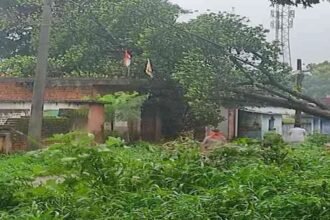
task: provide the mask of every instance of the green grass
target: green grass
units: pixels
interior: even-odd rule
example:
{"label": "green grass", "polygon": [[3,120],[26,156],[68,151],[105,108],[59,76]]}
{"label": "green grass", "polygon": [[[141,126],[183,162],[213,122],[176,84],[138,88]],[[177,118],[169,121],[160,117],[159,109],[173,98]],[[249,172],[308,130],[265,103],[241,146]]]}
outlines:
{"label": "green grass", "polygon": [[[89,137],[77,134],[70,134],[56,137],[54,143],[48,150],[0,157],[0,219],[171,219],[330,219],[330,155],[321,147],[311,144],[306,144],[296,149],[283,146],[265,149],[256,143],[231,145],[216,151],[206,159],[202,159],[198,152],[198,145],[192,141],[186,140],[169,143],[164,147],[141,143],[127,147],[120,141],[111,138],[105,146],[93,146]],[[39,185],[32,184],[40,177],[46,178],[51,177],[46,183]]]}

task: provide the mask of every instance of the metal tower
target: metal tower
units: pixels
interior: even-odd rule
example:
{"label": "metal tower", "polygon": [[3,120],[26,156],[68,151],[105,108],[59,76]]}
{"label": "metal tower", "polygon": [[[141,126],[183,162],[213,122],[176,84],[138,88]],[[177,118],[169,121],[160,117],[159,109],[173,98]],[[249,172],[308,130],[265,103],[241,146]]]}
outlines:
{"label": "metal tower", "polygon": [[286,5],[282,5],[276,4],[271,12],[271,15],[272,19],[271,26],[275,31],[275,39],[278,43],[281,48],[282,52],[283,63],[287,63],[288,64],[292,67],[291,55],[290,38],[290,31],[293,27],[293,21],[295,17],[295,11],[291,9],[291,7]]}

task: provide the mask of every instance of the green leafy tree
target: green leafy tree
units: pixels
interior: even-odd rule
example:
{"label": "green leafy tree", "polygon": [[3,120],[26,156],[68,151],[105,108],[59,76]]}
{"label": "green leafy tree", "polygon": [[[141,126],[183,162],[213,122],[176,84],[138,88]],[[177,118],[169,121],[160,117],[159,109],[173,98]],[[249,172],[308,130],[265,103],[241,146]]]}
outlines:
{"label": "green leafy tree", "polygon": [[97,100],[105,103],[106,112],[106,116],[109,118],[107,119],[113,121],[117,119],[126,121],[133,120],[140,118],[141,112],[141,108],[146,99],[147,99],[148,95],[140,95],[139,93],[135,92],[131,93],[123,92],[116,92],[116,93],[103,96]]}
{"label": "green leafy tree", "polygon": [[[318,115],[326,117],[330,116],[328,108],[317,100],[303,94],[296,92],[292,84],[290,69],[278,61],[279,50],[276,44],[269,43],[266,39],[266,31],[261,27],[251,27],[246,19],[233,15],[220,13],[203,15],[189,22],[186,28],[193,36],[197,43],[184,54],[184,58],[177,63],[174,77],[182,86],[192,109],[199,114],[194,118],[199,119],[206,115],[211,117],[203,117],[203,123],[212,124],[217,122],[218,118],[210,114],[224,105],[231,106],[253,105],[258,106],[268,105],[275,106],[298,109],[311,114]],[[314,103],[315,107],[309,104]]]}
{"label": "green leafy tree", "polygon": [[0,58],[4,58],[13,56],[18,55],[30,55],[36,53],[32,46],[32,40],[34,31],[37,29],[37,23],[33,22],[40,14],[41,6],[40,1],[34,0],[26,0],[22,1],[16,0],[2,0],[0,3]]}
{"label": "green leafy tree", "polygon": [[328,61],[318,64],[314,64],[310,65],[310,67],[312,75],[310,76],[305,77],[304,84],[304,92],[308,95],[318,98],[323,98],[329,95],[330,95],[330,65],[329,61]]}
{"label": "green leafy tree", "polygon": [[129,130],[127,138],[129,140],[136,140],[140,137],[134,131],[133,126],[135,120],[135,122],[141,118],[141,113],[142,107],[144,103],[147,99],[149,95],[141,95],[136,92],[131,93],[123,92],[116,92],[118,93],[110,94],[106,95],[99,98],[98,101],[105,103],[105,107],[107,120],[111,122],[111,130],[114,131],[114,122],[118,120],[120,121],[124,121],[128,122],[128,130]]}
{"label": "green leafy tree", "polygon": [[1,62],[0,63],[0,72],[9,74],[13,76],[31,76],[31,73],[33,73],[35,68],[36,60],[34,57],[30,56],[25,56],[17,55],[6,59]]}
{"label": "green leafy tree", "polygon": [[[53,14],[54,14],[51,38],[50,58],[53,64],[50,75],[59,76],[63,75],[92,76],[109,76],[126,74],[126,70],[122,64],[122,57],[125,49],[129,49],[133,51],[133,55],[134,61],[131,67],[131,72],[137,74],[143,72],[145,61],[152,53],[146,53],[145,50],[148,51],[144,42],[152,41],[151,37],[156,37],[164,26],[154,21],[153,16],[157,12],[157,18],[165,21],[174,22],[182,10],[177,6],[162,0],[153,1],[149,0],[120,1],[92,0],[94,1],[73,0],[69,1],[55,0]],[[39,20],[40,12],[40,0],[26,0],[18,1],[14,0],[1,3],[0,8],[1,15],[0,22],[0,36],[3,49],[2,58],[12,57],[14,55],[35,56]],[[20,50],[23,46],[29,49]],[[158,50],[156,46],[153,50]],[[14,60],[10,60],[14,64]]]}

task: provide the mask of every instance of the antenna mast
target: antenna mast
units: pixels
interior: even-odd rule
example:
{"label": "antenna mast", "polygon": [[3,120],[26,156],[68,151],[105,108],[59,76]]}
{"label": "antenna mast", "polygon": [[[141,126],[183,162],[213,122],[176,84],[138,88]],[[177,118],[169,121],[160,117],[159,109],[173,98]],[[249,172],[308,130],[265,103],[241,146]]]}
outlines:
{"label": "antenna mast", "polygon": [[290,38],[290,32],[293,27],[293,21],[295,17],[295,11],[291,9],[291,6],[287,5],[285,5],[275,4],[271,13],[272,20],[271,23],[271,28],[275,30],[275,40],[279,45],[281,47],[282,55],[282,61],[292,67],[291,49]]}

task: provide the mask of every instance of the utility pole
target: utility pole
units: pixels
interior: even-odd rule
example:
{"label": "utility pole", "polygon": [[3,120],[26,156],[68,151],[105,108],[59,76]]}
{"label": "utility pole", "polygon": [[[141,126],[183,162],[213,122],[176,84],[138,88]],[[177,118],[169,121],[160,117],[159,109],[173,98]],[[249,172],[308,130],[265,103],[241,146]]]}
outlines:
{"label": "utility pole", "polygon": [[[298,73],[296,79],[296,88],[297,92],[301,93],[302,91],[302,85],[304,78],[304,74],[302,70],[302,61],[303,60],[299,59],[297,61],[297,69]],[[300,110],[296,110],[295,117],[295,127],[301,127],[301,118],[302,112]]]}
{"label": "utility pole", "polygon": [[42,125],[44,100],[45,89],[47,81],[48,54],[49,52],[51,20],[52,16],[51,6],[52,4],[52,0],[44,0],[42,11],[42,17],[40,31],[39,45],[38,48],[37,63],[33,88],[33,94],[31,108],[29,125],[28,132],[28,146],[29,150],[34,150],[40,148]]}

